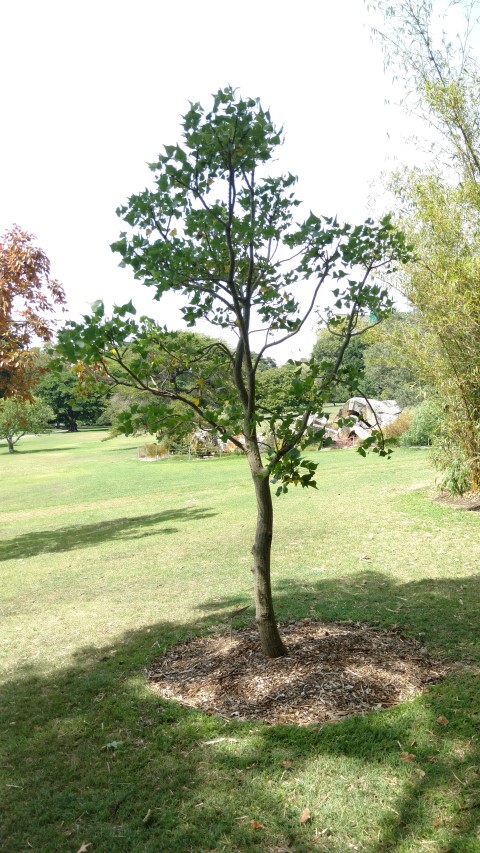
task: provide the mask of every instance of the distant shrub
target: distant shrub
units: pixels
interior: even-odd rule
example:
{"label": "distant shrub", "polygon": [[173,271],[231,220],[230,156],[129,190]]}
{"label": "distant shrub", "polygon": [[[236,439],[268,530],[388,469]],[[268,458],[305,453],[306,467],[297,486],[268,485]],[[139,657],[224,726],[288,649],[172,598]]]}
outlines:
{"label": "distant shrub", "polygon": [[400,443],[404,446],[427,446],[431,445],[435,436],[438,431],[439,416],[440,414],[437,406],[432,401],[425,401],[418,406],[413,410],[411,422],[408,428],[401,436]]}
{"label": "distant shrub", "polygon": [[414,410],[411,408],[405,408],[396,419],[396,420],[382,428],[382,430],[384,437],[389,439],[393,438],[398,439],[405,434],[405,433],[411,426],[414,414]]}
{"label": "distant shrub", "polygon": [[155,460],[164,456],[168,454],[168,448],[164,443],[160,442],[158,443],[154,443],[148,444],[138,448],[138,455],[140,459]]}

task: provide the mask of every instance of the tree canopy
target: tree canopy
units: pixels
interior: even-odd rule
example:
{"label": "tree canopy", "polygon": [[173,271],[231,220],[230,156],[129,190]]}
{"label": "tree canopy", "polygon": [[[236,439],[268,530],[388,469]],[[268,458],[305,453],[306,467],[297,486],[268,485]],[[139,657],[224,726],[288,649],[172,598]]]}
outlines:
{"label": "tree canopy", "polygon": [[52,337],[52,321],[51,314],[56,306],[63,306],[65,302],[64,291],[60,284],[50,276],[50,262],[44,251],[34,244],[35,238],[15,224],[0,237],[0,398],[15,396],[31,399],[31,390],[39,375],[38,361],[29,349],[38,341],[50,341]]}
{"label": "tree canopy", "polygon": [[[169,290],[183,297],[182,314],[189,327],[206,318],[215,329],[228,330],[236,342],[233,349],[218,340],[205,345],[143,317],[137,320],[132,302],[115,308],[109,317],[99,301],[80,324],[70,322],[60,336],[60,349],[71,360],[81,358],[117,383],[140,389],[150,396],[153,415],[159,420],[170,417],[172,400],[180,404],[174,416],[197,421],[233,442],[248,460],[257,502],[257,527],[252,551],[257,623],[264,652],[273,657],[284,653],[273,610],[270,569],[273,516],[270,480],[284,493],[290,484],[316,487],[315,463],[300,453],[312,412],[320,413],[361,315],[368,312],[380,317],[391,311],[391,302],[384,282],[378,277],[410,257],[403,233],[397,231],[388,216],[378,223],[368,220],[357,227],[312,213],[297,223],[299,200],[294,196],[295,176],[276,172],[273,156],[283,137],[257,99],[239,97],[231,87],[216,92],[211,110],[192,104],[183,119],[183,142],[167,146],[151,166],[154,186],[132,196],[118,212],[129,228],[112,247],[158,300]],[[295,364],[291,408],[272,404],[267,412],[259,404],[259,366],[275,346],[298,335],[314,309],[321,289],[332,285],[334,301],[330,323],[342,323],[342,344],[335,360]],[[273,447],[265,458],[259,444],[259,425],[266,420],[274,438]],[[218,383],[212,395],[208,383],[212,370],[220,376],[229,373],[229,381]]]}

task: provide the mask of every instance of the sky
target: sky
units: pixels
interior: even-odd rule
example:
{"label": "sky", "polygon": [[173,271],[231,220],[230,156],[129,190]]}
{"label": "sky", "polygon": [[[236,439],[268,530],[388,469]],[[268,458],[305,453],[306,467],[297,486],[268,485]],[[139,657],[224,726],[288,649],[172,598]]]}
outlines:
{"label": "sky", "polygon": [[[1,77],[3,82],[0,175],[0,234],[14,222],[34,234],[50,259],[53,273],[65,286],[69,315],[76,320],[99,297],[109,305],[132,300],[139,310],[174,328],[181,322],[177,304],[169,297],[152,303],[151,292],[134,280],[131,271],[118,268],[118,259],[108,247],[123,228],[114,211],[128,196],[143,189],[152,177],[147,166],[164,147],[180,139],[180,118],[191,100],[209,104],[211,93],[228,84],[238,87],[243,96],[258,96],[287,135],[278,157],[283,168],[299,176],[297,194],[314,212],[357,222],[382,207],[378,176],[408,159],[406,118],[393,105],[396,96],[384,71],[381,49],[371,37],[372,18],[362,0],[299,0],[295,3],[243,0],[238,5],[220,0],[184,0],[180,5],[154,0],[81,0],[21,0],[0,2],[2,24]],[[315,319],[293,344],[278,360],[308,355],[315,339]]]}

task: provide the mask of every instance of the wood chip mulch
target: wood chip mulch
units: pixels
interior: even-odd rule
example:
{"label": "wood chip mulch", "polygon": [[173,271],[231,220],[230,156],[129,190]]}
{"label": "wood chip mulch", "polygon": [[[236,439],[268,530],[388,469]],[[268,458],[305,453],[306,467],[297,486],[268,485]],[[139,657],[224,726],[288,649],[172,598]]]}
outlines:
{"label": "wood chip mulch", "polygon": [[283,624],[280,629],[289,654],[277,659],[267,659],[261,654],[256,627],[249,627],[223,634],[197,638],[169,649],[154,662],[148,676],[153,689],[164,698],[176,700],[182,705],[229,719],[261,721],[272,724],[284,723],[302,725],[335,720],[347,716],[390,707],[425,691],[428,686],[444,678],[453,667],[432,658],[421,644],[395,630],[383,630],[357,623],[325,624],[306,619],[300,622]]}
{"label": "wood chip mulch", "polygon": [[452,496],[448,494],[442,494],[434,499],[436,503],[439,503],[450,507],[454,509],[458,509],[470,511],[480,511],[480,494],[476,493],[468,493],[462,496]]}

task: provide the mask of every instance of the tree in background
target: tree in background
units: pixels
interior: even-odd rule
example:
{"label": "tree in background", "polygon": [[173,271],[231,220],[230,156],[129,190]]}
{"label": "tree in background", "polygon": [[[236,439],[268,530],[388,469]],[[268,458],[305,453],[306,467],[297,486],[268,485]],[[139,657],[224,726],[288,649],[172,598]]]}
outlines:
{"label": "tree in background", "polygon": [[[395,4],[379,0],[375,5],[384,13],[385,27],[381,35],[388,63],[405,79],[411,94],[407,103],[435,129],[438,138],[435,165],[428,170],[417,170],[397,178],[395,187],[399,201],[399,222],[408,230],[418,256],[402,281],[404,292],[420,314],[420,324],[410,344],[415,356],[416,370],[423,380],[434,388],[443,414],[435,462],[445,474],[444,483],[453,491],[480,490],[480,281],[479,277],[480,173],[480,68],[471,48],[471,35],[478,2],[451,3],[446,10],[464,11],[464,30],[457,39],[445,33],[438,35],[437,3],[432,0],[407,0]],[[438,157],[439,145],[444,157]]]}
{"label": "tree in background", "polygon": [[[125,371],[112,368],[112,392],[109,404],[100,420],[111,425],[111,436],[125,434],[132,435],[145,433],[156,434],[158,440],[173,449],[188,449],[194,432],[202,428],[201,420],[192,410],[186,410],[176,399],[165,400],[162,412],[147,393],[130,382],[125,382]],[[151,366],[148,382],[154,388],[171,382],[171,369],[175,370],[175,382],[180,390],[186,392],[198,376],[197,354],[202,353],[201,379],[204,405],[215,405],[228,386],[228,393],[232,393],[232,380],[230,372],[218,355],[218,348],[230,352],[224,341],[191,331],[177,331],[175,335],[175,347],[185,356],[172,365],[169,354],[152,340],[150,351],[145,359]],[[126,364],[135,363],[135,352],[127,349],[124,358]]]}
{"label": "tree in background", "polygon": [[15,397],[0,400],[0,439],[6,440],[10,454],[14,452],[16,443],[26,434],[40,434],[49,430],[49,422],[53,419],[54,414],[50,407],[43,401],[38,399],[25,400]]}
{"label": "tree in background", "polygon": [[31,399],[31,391],[42,371],[30,348],[38,341],[50,341],[52,337],[52,320],[50,316],[56,306],[63,306],[65,302],[64,292],[60,284],[50,277],[50,263],[45,253],[35,243],[32,235],[15,225],[0,237],[0,398],[16,396],[23,399]]}
{"label": "tree in background", "polygon": [[[351,337],[348,348],[344,354],[341,366],[337,372],[336,381],[331,384],[331,403],[338,402],[342,403],[351,396],[357,393],[361,393],[374,397],[372,390],[365,379],[365,356],[369,343],[366,333],[371,325],[366,319],[360,317],[357,326],[356,331]],[[313,348],[313,358],[317,361],[335,361],[342,348],[343,340],[343,330],[342,325],[334,324],[333,329],[327,324],[323,324],[318,329],[317,338]],[[349,318],[345,317],[345,324]]]}
{"label": "tree in background", "polygon": [[416,355],[409,343],[419,321],[418,312],[396,311],[381,324],[370,331],[366,337],[367,346],[364,351],[364,365],[365,387],[372,398],[383,399],[395,399],[402,408],[419,404],[425,397],[428,392],[425,386],[425,379],[418,376]]}
{"label": "tree in background", "polygon": [[88,424],[96,424],[106,408],[110,391],[107,385],[92,381],[89,375],[65,362],[60,363],[43,358],[44,372],[40,379],[36,388],[36,394],[52,408],[58,428],[62,426],[69,432],[77,432],[79,423]]}
{"label": "tree in background", "polygon": [[[403,344],[406,331],[415,320],[413,313],[395,311],[381,323],[376,325],[368,322],[365,318],[361,319],[356,333],[353,337],[347,350],[336,382],[332,387],[332,402],[344,403],[349,396],[361,395],[373,399],[395,399],[403,407],[417,403],[421,398],[421,392]],[[341,347],[342,338],[336,329],[331,330],[328,325],[323,324],[319,328],[313,350],[314,357],[318,360],[335,358]]]}
{"label": "tree in background", "polygon": [[[388,216],[376,225],[370,220],[355,227],[312,214],[298,225],[294,217],[299,203],[294,194],[295,177],[266,171],[282,136],[257,100],[238,98],[231,88],[218,91],[209,114],[198,104],[191,105],[183,120],[183,144],[167,146],[151,168],[155,176],[154,187],[131,197],[119,213],[134,233],[123,233],[113,247],[142,283],[152,288],[156,300],[169,290],[184,296],[183,317],[189,326],[206,319],[219,330],[228,330],[237,338],[234,351],[220,341],[204,345],[196,337],[186,343],[183,333],[169,332],[145,317],[136,322],[132,303],[115,308],[110,318],[99,301],[82,324],[69,323],[59,337],[61,352],[72,361],[80,358],[92,365],[100,365],[114,383],[142,390],[148,395],[156,419],[168,424],[173,400],[181,405],[175,415],[190,423],[196,421],[234,444],[248,460],[257,502],[257,524],[252,552],[257,624],[263,653],[272,658],[286,653],[274,615],[270,573],[273,515],[270,480],[277,484],[277,492],[286,492],[290,484],[316,487],[314,462],[301,455],[311,413],[321,413],[361,315],[372,310],[378,318],[392,307],[385,287],[375,280],[375,273],[390,271],[395,261],[406,261],[409,255],[403,235],[394,229]],[[315,307],[321,287],[334,283],[335,312],[348,312],[337,321],[342,327],[342,345],[335,361],[297,363],[292,388],[294,405],[286,412],[282,406],[272,405],[267,413],[259,405],[259,365],[277,344],[291,339],[301,331]],[[259,427],[267,415],[275,445],[265,458],[259,446]],[[228,372],[231,381],[217,385],[212,395],[208,379]]]}
{"label": "tree in background", "polygon": [[480,206],[471,203],[469,187],[451,187],[436,176],[414,174],[402,192],[402,223],[415,245],[419,260],[409,268],[403,280],[404,292],[419,309],[418,323],[410,328],[403,342],[404,351],[420,378],[430,389],[429,396],[436,401],[440,417],[434,462],[445,474],[444,483],[452,492],[480,491]]}

